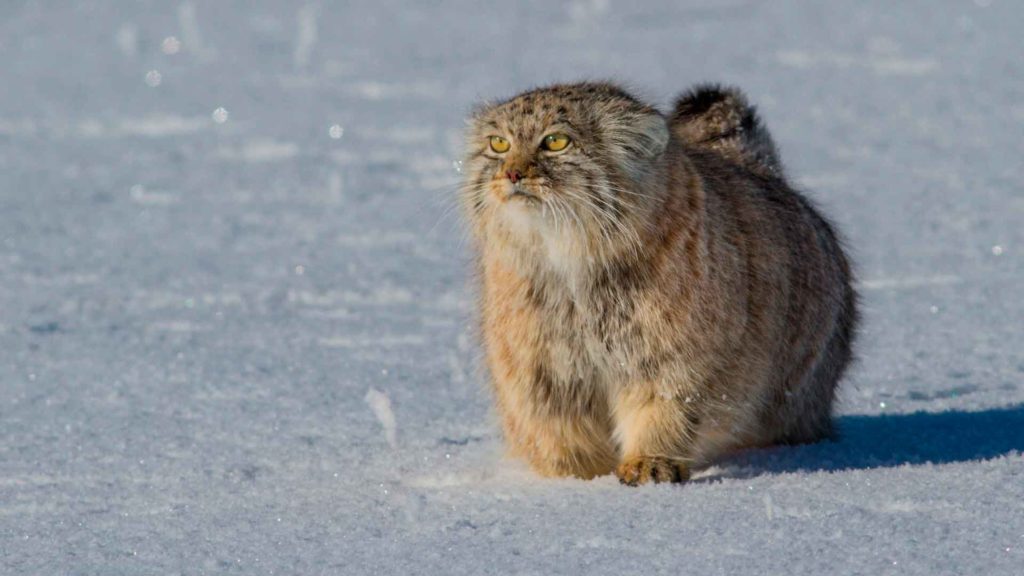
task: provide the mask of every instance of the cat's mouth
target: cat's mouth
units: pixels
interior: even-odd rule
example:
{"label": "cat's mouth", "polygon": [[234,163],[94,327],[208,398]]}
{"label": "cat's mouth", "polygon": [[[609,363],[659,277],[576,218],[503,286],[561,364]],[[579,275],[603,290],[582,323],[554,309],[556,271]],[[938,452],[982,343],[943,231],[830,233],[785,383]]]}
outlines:
{"label": "cat's mouth", "polygon": [[517,199],[528,201],[539,201],[539,197],[530,192],[519,188],[515,188],[507,197],[508,200],[512,200]]}
{"label": "cat's mouth", "polygon": [[519,183],[517,183],[505,188],[503,201],[507,202],[516,201],[520,201],[528,203],[539,203],[540,199],[539,195],[530,190],[526,187]]}

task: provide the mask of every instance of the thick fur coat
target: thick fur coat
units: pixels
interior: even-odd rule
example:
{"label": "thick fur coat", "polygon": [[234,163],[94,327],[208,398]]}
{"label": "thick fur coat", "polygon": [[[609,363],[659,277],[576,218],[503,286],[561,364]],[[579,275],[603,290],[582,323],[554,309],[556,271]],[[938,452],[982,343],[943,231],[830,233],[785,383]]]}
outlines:
{"label": "thick fur coat", "polygon": [[[849,362],[857,315],[850,265],[830,223],[786,181],[772,139],[739,91],[704,86],[681,97],[668,117],[612,84],[584,83],[540,88],[479,109],[470,118],[461,201],[475,240],[480,288],[479,317],[489,374],[508,449],[542,475],[590,477],[614,472],[627,484],[686,480],[692,470],[735,448],[814,441],[829,434],[835,388]],[[546,148],[553,137],[571,142],[560,151]]]}

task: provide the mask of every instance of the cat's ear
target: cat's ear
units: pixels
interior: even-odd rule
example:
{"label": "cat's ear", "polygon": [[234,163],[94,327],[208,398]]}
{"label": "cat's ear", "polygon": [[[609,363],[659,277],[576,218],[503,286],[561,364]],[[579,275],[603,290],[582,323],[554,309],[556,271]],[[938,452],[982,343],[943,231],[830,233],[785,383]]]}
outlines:
{"label": "cat's ear", "polygon": [[634,174],[646,171],[650,161],[658,157],[664,152],[669,140],[669,131],[666,118],[655,109],[635,110],[620,110],[606,115],[603,124],[610,151],[619,163],[626,171]]}
{"label": "cat's ear", "polygon": [[669,131],[666,119],[655,110],[638,116],[633,127],[636,134],[636,152],[647,158],[653,158],[661,155],[669,142]]}

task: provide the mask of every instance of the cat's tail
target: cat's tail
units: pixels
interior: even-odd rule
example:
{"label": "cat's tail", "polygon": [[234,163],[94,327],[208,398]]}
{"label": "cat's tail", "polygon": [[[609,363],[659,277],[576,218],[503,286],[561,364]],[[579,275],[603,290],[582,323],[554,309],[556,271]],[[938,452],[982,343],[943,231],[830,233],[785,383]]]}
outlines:
{"label": "cat's tail", "polygon": [[783,172],[775,145],[768,131],[762,124],[754,106],[749,104],[744,94],[739,89],[714,85],[699,85],[679,97],[676,101],[670,120],[671,130],[688,145],[695,148],[715,151],[759,174],[770,176],[782,177]]}

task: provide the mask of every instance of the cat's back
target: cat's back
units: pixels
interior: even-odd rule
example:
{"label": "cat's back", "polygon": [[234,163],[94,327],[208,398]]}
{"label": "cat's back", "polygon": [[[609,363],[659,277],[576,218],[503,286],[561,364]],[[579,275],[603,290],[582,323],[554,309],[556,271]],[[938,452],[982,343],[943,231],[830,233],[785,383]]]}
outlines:
{"label": "cat's back", "polygon": [[[790,185],[778,164],[766,164],[769,157],[746,148],[742,138],[733,134],[731,141],[709,140],[687,141],[674,134],[680,160],[674,170],[689,171],[697,176],[704,198],[704,225],[710,253],[732,254],[742,288],[725,297],[733,299],[735,311],[746,319],[742,341],[753,349],[751,356],[762,358],[747,365],[775,365],[763,390],[761,418],[770,442],[801,442],[814,440],[829,433],[828,406],[832,404],[835,385],[848,365],[858,317],[857,301],[849,259],[833,225],[808,197]],[[756,137],[761,150],[776,150],[765,129]]]}
{"label": "cat's back", "polygon": [[[697,174],[704,197],[704,223],[710,242],[727,245],[738,254],[751,298],[764,305],[784,300],[789,307],[801,305],[818,313],[824,313],[826,305],[844,298],[852,281],[850,266],[841,241],[831,223],[808,197],[790,186],[784,177],[752,169],[734,157],[680,142],[686,165],[679,168]],[[791,322],[798,310],[790,310],[787,325],[799,330],[805,327],[801,322]]]}
{"label": "cat's back", "polygon": [[807,241],[807,248],[819,247],[825,251],[829,261],[837,262],[845,275],[849,276],[849,266],[834,227],[808,197],[793,188],[790,184],[780,161],[776,145],[757,110],[739,89],[715,85],[700,85],[682,94],[676,101],[669,123],[675,142],[703,182],[713,205],[717,198],[727,213],[722,217],[734,216],[736,225],[756,226],[751,232],[766,232],[776,229],[799,247]]}

